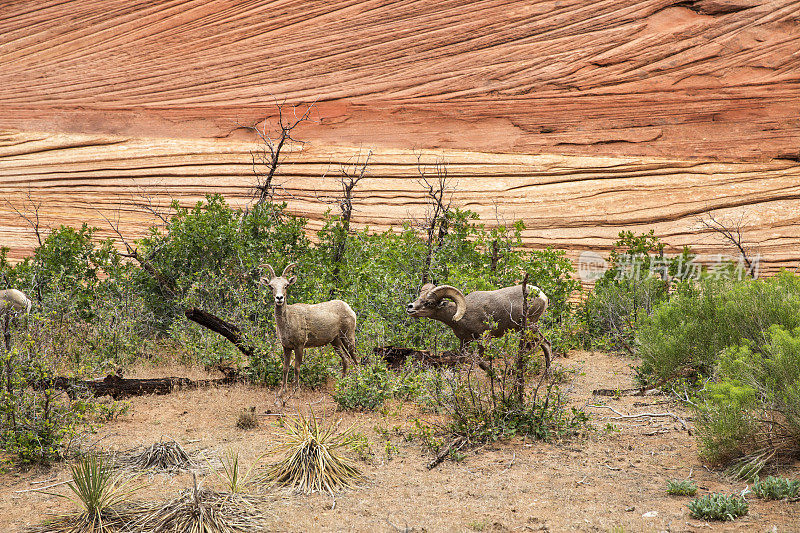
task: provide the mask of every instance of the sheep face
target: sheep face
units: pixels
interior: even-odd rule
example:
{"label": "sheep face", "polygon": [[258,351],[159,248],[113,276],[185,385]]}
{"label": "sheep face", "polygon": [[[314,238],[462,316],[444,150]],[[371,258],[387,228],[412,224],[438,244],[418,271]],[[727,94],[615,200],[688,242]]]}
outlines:
{"label": "sheep face", "polygon": [[406,311],[409,316],[416,317],[430,317],[435,313],[437,308],[446,305],[446,302],[440,297],[431,294],[431,292],[436,286],[432,284],[425,284],[421,289],[418,297],[416,301],[407,304]]}
{"label": "sheep face", "polygon": [[276,305],[280,306],[284,304],[286,300],[287,288],[295,283],[297,279],[295,275],[288,279],[282,276],[269,279],[266,277],[262,277],[260,281],[261,285],[266,285],[270,287]]}
{"label": "sheep face", "polygon": [[436,318],[437,314],[445,312],[443,308],[447,308],[450,304],[443,299],[450,299],[455,303],[455,307],[452,318],[456,322],[460,320],[466,311],[466,303],[464,295],[457,288],[447,285],[434,286],[433,284],[425,284],[421,289],[420,294],[417,300],[407,305],[406,311],[409,316],[420,317],[432,317]]}
{"label": "sheep face", "polygon": [[297,276],[286,277],[294,267],[296,263],[290,263],[284,270],[281,276],[276,276],[272,267],[268,264],[260,265],[261,268],[265,268],[269,271],[269,276],[262,276],[259,281],[260,285],[265,285],[270,287],[276,306],[280,307],[285,304],[287,291],[287,288],[295,283],[297,279]]}

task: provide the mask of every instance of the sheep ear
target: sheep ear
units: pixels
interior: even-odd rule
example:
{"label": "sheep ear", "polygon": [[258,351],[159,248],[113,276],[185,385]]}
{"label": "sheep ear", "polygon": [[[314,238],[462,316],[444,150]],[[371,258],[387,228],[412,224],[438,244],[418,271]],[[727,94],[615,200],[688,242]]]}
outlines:
{"label": "sheep ear", "polygon": [[288,286],[289,286],[293,285],[296,281],[297,280],[297,276],[292,276],[292,277],[288,279]]}

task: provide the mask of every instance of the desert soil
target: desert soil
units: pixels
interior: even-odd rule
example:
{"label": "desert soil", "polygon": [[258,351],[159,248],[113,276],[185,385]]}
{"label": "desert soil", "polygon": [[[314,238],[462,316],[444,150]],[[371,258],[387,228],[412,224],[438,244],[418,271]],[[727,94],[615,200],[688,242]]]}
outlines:
{"label": "desert soil", "polygon": [[[126,451],[138,445],[150,445],[165,436],[177,439],[187,451],[199,451],[212,458],[231,448],[237,449],[248,466],[278,439],[277,414],[311,409],[326,422],[342,421],[343,427],[355,423],[370,440],[372,453],[369,462],[357,460],[367,477],[362,488],[338,493],[335,498],[324,494],[298,495],[276,490],[269,492],[263,507],[276,531],[776,531],[800,531],[800,503],[765,502],[750,496],[749,515],[729,523],[709,523],[689,517],[688,498],[666,495],[666,480],[691,477],[700,487],[699,495],[714,492],[739,493],[748,487],[745,482],[732,482],[700,463],[695,438],[673,417],[646,417],[618,420],[610,409],[587,407],[594,429],[582,438],[551,444],[520,439],[471,449],[461,462],[446,461],[430,472],[425,466],[432,456],[418,441],[404,438],[414,429],[413,419],[431,417],[412,405],[393,404],[383,413],[338,413],[329,391],[303,391],[280,410],[273,405],[275,391],[241,385],[210,390],[180,391],[167,396],[131,398],[129,413],[103,426],[85,441],[104,451]],[[602,353],[576,352],[558,363],[570,371],[565,385],[575,406],[605,404],[624,414],[673,412],[692,426],[690,413],[666,396],[623,396],[619,398],[592,396],[592,389],[624,389],[632,386],[631,359]],[[0,523],[2,531],[15,531],[74,506],[66,499],[31,491],[67,480],[68,463],[0,475]],[[146,500],[163,500],[192,485],[190,474],[153,476],[137,497]],[[240,430],[235,424],[239,412],[255,405],[261,422],[255,430]],[[187,374],[199,378],[198,369],[159,368],[137,370],[139,376]],[[800,463],[783,467],[780,474],[800,477]],[[386,454],[386,435],[397,453],[389,459]],[[216,475],[201,477],[205,486],[216,486]],[[49,490],[66,495],[68,489],[61,484]]]}

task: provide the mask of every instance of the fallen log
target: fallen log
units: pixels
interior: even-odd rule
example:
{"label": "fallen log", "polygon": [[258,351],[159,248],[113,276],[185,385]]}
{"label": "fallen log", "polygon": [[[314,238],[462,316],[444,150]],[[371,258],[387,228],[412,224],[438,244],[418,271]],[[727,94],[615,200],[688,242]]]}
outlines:
{"label": "fallen log", "polygon": [[471,360],[469,355],[459,353],[455,351],[447,351],[440,353],[433,353],[427,350],[417,350],[403,347],[391,346],[382,346],[373,348],[373,352],[377,358],[384,360],[390,368],[397,369],[401,368],[409,358],[420,366],[436,368],[446,366],[450,367],[470,362]]}
{"label": "fallen log", "polygon": [[151,394],[163,395],[171,393],[177,390],[185,390],[227,385],[240,381],[239,376],[227,375],[221,379],[193,380],[181,377],[145,378],[125,378],[111,374],[102,379],[94,380],[80,380],[64,377],[56,377],[49,380],[40,380],[32,385],[37,390],[51,389],[62,390],[72,397],[76,396],[82,392],[87,392],[96,397],[109,395],[114,399]]}

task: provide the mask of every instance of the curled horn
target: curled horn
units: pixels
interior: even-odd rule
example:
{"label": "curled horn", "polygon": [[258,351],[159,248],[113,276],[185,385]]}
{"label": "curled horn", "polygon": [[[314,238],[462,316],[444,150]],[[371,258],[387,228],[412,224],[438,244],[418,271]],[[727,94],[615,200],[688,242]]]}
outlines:
{"label": "curled horn", "polygon": [[440,298],[438,299],[448,298],[455,302],[456,306],[456,311],[453,317],[454,321],[458,321],[462,318],[466,311],[466,301],[462,292],[458,289],[452,286],[446,285],[440,285],[430,291],[429,296]]}
{"label": "curled horn", "polygon": [[293,262],[288,265],[287,265],[282,274],[282,277],[286,277],[297,264],[296,262]]}
{"label": "curled horn", "polygon": [[271,265],[267,264],[263,264],[259,265],[259,268],[267,268],[271,276],[271,279],[276,277],[275,273]]}

